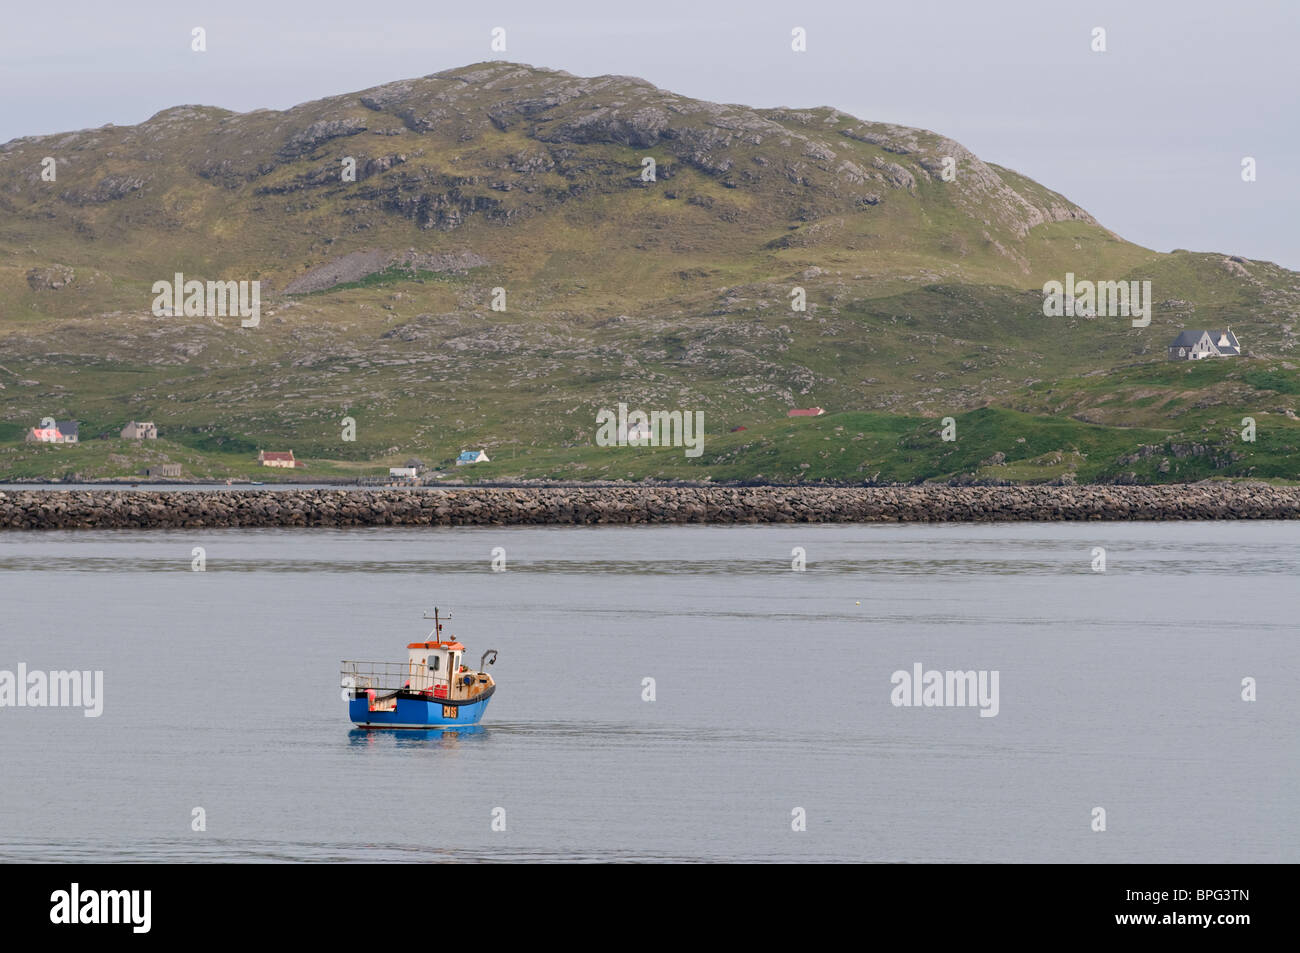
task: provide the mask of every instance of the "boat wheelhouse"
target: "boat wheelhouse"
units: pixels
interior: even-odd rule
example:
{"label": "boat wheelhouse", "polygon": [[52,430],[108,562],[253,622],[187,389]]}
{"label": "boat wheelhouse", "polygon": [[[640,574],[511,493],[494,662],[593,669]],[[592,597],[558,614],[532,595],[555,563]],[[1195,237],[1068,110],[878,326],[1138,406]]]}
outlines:
{"label": "boat wheelhouse", "polygon": [[495,681],[483,669],[496,661],[497,650],[490,649],[482,654],[478,670],[470,670],[463,662],[465,646],[453,638],[444,640],[441,635],[444,618],[435,607],[432,619],[436,624],[427,641],[408,643],[408,659],[404,662],[365,662],[344,660],[340,677],[352,722],[365,727],[425,729],[432,728],[451,728],[478,724],[495,689]]}

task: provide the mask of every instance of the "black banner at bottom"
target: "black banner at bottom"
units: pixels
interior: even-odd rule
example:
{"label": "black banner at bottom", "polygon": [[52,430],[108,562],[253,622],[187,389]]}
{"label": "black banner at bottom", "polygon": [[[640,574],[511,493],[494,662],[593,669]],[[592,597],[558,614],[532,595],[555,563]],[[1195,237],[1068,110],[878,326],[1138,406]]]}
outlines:
{"label": "black banner at bottom", "polygon": [[770,943],[772,927],[795,938],[807,930],[846,927],[863,936],[883,936],[883,931],[918,931],[915,940],[1138,934],[1147,939],[1165,936],[1180,943],[1197,936],[1226,942],[1285,924],[1280,909],[1293,871],[1277,866],[952,866],[880,865],[861,870],[741,867],[726,876],[735,880],[723,888],[713,872],[677,870],[668,881],[651,872],[594,875],[588,870],[548,871],[544,881],[533,883],[527,873],[490,871],[490,865],[457,865],[454,880],[447,865],[341,865],[8,866],[0,902],[6,937],[67,935],[70,940],[247,940],[252,930],[260,943],[277,937],[372,942],[433,939],[440,928],[454,931],[444,941],[457,943],[456,925],[474,930],[477,942],[492,941],[476,931],[506,918],[538,927],[577,918],[589,943],[616,940],[633,923],[677,937],[682,929],[706,933],[762,931]]}

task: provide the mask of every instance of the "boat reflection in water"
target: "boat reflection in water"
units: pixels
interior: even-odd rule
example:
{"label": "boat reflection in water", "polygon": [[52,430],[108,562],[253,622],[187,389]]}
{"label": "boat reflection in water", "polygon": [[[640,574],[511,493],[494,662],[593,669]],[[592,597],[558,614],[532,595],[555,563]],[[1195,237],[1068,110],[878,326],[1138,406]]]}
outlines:
{"label": "boat reflection in water", "polygon": [[486,725],[467,725],[455,728],[391,729],[380,727],[354,727],[348,733],[348,746],[372,748],[382,746],[403,747],[423,747],[458,748],[462,740],[472,740],[477,736],[487,736]]}

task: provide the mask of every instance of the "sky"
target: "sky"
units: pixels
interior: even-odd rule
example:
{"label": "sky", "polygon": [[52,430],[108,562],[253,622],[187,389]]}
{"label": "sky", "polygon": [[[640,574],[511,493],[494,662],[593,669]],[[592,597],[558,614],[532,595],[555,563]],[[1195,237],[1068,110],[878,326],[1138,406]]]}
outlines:
{"label": "sky", "polygon": [[[504,59],[586,75],[627,74],[694,98],[762,107],[832,106],[857,117],[931,129],[958,141],[984,160],[1017,170],[1082,206],[1120,236],[1153,249],[1215,251],[1300,266],[1300,0],[960,0],[834,0],[714,2],[703,0],[492,2],[289,0],[186,2],[179,0],[68,1],[56,5],[5,3],[0,27],[0,140],[139,121],[179,103],[274,109],[489,59]],[[206,30],[207,52],[191,51],[191,29]],[[791,29],[807,33],[807,52],[791,51]],[[490,49],[493,27],[505,28],[506,52]],[[1255,159],[1256,181],[1242,181],[1242,160]],[[1105,29],[1105,53],[1092,50],[1097,27]]]}

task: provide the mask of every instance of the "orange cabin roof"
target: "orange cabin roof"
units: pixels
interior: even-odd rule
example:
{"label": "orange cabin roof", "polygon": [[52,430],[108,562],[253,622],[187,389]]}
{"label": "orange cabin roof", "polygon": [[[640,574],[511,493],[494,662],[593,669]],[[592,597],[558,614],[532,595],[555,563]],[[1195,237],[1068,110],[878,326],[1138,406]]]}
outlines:
{"label": "orange cabin roof", "polygon": [[430,642],[412,643],[408,644],[408,649],[435,649],[464,650],[465,646],[458,642],[435,642]]}

